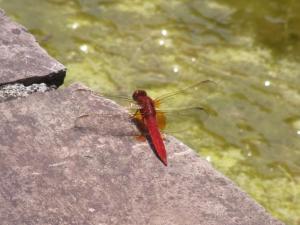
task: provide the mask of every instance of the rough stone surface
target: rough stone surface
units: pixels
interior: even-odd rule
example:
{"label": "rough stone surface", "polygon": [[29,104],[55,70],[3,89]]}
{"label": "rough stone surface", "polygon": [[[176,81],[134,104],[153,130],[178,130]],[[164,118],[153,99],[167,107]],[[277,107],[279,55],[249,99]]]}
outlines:
{"label": "rough stone surface", "polygon": [[64,66],[54,59],[49,56],[38,44],[32,35],[28,33],[24,27],[12,21],[5,15],[3,10],[0,9],[0,85],[12,83],[22,83],[26,85],[29,85],[33,83],[45,83],[49,85],[53,85],[60,86],[63,82],[66,70]]}
{"label": "rough stone surface", "polygon": [[[228,179],[214,170],[208,162],[200,158],[190,149],[172,137],[167,137],[166,146],[168,152],[169,166],[165,167],[156,157],[147,143],[139,142],[132,136],[136,132],[136,128],[128,119],[128,114],[116,104],[78,86],[75,85],[66,89],[43,93],[35,93],[26,98],[9,101],[0,104],[1,115],[0,120],[0,224],[22,224],[26,225],[49,224],[81,224],[110,225],[114,224],[135,225],[151,224],[156,225],[187,225],[191,224],[212,225],[278,225],[283,224],[274,219],[260,206],[251,199]],[[91,115],[80,119],[76,117],[87,114]]]}
{"label": "rough stone surface", "polygon": [[37,92],[45,92],[53,90],[55,90],[56,86],[51,87],[48,86],[44,83],[37,84],[33,84],[28,86],[23,86],[25,85],[17,83],[15,84],[9,84],[1,86],[0,87],[0,102],[2,102],[16,98],[21,97],[26,97],[30,94]]}

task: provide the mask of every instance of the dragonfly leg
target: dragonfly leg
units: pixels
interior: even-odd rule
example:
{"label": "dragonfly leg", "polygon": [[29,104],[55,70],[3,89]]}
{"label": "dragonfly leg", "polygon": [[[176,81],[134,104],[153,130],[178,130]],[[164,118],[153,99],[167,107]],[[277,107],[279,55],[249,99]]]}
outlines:
{"label": "dragonfly leg", "polygon": [[143,135],[139,135],[135,137],[137,141],[144,142],[148,139]]}

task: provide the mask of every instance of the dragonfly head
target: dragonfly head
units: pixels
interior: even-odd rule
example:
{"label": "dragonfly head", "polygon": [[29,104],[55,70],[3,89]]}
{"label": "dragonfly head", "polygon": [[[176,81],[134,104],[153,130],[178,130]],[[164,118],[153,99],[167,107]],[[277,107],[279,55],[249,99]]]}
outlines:
{"label": "dragonfly head", "polygon": [[134,92],[132,96],[133,100],[138,101],[139,98],[143,96],[147,96],[147,95],[146,91],[142,90],[138,90],[134,91]]}

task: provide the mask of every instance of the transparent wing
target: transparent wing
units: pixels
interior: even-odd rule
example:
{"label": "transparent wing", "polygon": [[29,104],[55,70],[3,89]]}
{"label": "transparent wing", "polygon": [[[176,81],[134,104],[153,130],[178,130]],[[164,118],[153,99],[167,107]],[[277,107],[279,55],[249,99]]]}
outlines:
{"label": "transparent wing", "polygon": [[136,136],[140,134],[136,127],[132,121],[132,115],[124,115],[124,113],[117,114],[115,113],[91,113],[89,114],[83,114],[77,117],[74,122],[74,129],[83,133],[93,133],[98,134],[104,136],[108,135],[111,136]]}
{"label": "transparent wing", "polygon": [[131,111],[138,110],[140,108],[132,98],[125,96],[119,95],[115,95],[104,93],[100,93],[100,95],[112,100],[123,106],[127,109]]}
{"label": "transparent wing", "polygon": [[184,108],[157,110],[157,119],[159,128],[163,130],[164,132],[168,133],[172,133],[181,132],[185,130],[189,129],[194,125],[202,125],[210,116],[214,116],[217,114],[213,110],[208,108],[209,107],[187,107],[189,108]]}
{"label": "transparent wing", "polygon": [[209,80],[205,80],[196,83],[187,87],[164,94],[154,100],[155,104],[157,108],[157,120],[160,128],[164,129],[168,133],[180,132],[180,131],[188,129],[192,126],[196,124],[203,124],[208,118],[208,117],[217,115],[217,113],[207,104],[204,103],[212,93],[216,93],[217,85],[214,81]]}
{"label": "transparent wing", "polygon": [[188,100],[192,100],[199,103],[200,101],[204,99],[212,93],[217,89],[217,83],[211,80],[205,80],[196,83],[184,88],[182,88],[178,90],[164,94],[160,96],[154,100],[156,104],[157,107],[160,107],[161,104],[165,104],[169,102],[175,101],[180,98],[182,98],[186,101]]}
{"label": "transparent wing", "polygon": [[137,105],[134,100],[124,95],[114,95],[107,93],[101,93],[95,92],[91,90],[84,88],[78,88],[73,91],[74,94],[78,94],[81,93],[88,95],[92,95],[106,98],[112,100],[126,108],[126,109],[132,113],[140,108],[141,107]]}
{"label": "transparent wing", "polygon": [[[175,132],[188,129],[191,125],[199,123],[200,124],[210,116],[216,114],[213,110],[210,109],[208,105],[204,105],[204,107],[199,107],[200,103],[208,96],[215,91],[217,85],[214,81],[208,80],[204,80],[184,88],[164,94],[154,100],[156,108],[163,104],[163,109],[157,109],[157,119],[159,128],[169,133]],[[118,117],[121,115],[115,115],[115,113],[109,114],[101,114],[87,113],[86,115],[82,115],[77,118],[74,126],[82,130],[86,129],[95,131],[102,134],[105,130],[103,126],[108,126],[110,130],[113,123],[119,124]],[[130,121],[134,118],[139,121],[143,120],[138,112],[140,108],[132,99],[126,96],[117,96],[109,94],[101,94],[101,95],[114,100],[118,103],[126,107],[135,117],[128,116],[126,121]],[[75,92],[89,92],[89,94],[97,95],[97,94],[84,88],[78,88]],[[122,134],[122,128],[118,129],[113,127],[116,135]],[[180,105],[180,108],[173,106]],[[99,125],[96,124],[102,124],[99,130]]]}

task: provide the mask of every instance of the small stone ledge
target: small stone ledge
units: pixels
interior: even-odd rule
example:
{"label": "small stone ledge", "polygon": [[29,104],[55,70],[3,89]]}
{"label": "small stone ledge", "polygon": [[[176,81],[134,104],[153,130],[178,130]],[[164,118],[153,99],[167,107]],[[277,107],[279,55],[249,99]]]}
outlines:
{"label": "small stone ledge", "polygon": [[21,83],[27,86],[36,83],[44,83],[49,86],[54,85],[58,87],[63,83],[66,72],[66,68],[60,63],[48,55],[46,51],[40,47],[33,36],[22,26],[12,21],[5,15],[4,11],[0,9],[0,86],[7,84]]}
{"label": "small stone ledge", "polygon": [[0,86],[0,103],[5,101],[10,100],[21,97],[26,97],[31,94],[34,93],[38,92],[42,93],[56,89],[56,86],[48,86],[44,83],[37,84],[33,84],[28,86],[26,86],[22,84],[17,83],[15,84],[9,84]]}

